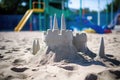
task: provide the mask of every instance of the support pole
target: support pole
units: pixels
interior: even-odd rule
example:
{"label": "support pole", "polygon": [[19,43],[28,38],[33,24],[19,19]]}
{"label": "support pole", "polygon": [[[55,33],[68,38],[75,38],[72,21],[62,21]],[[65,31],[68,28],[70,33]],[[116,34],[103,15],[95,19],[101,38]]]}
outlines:
{"label": "support pole", "polygon": [[[31,15],[29,23],[30,29],[31,32],[32,30],[32,17]],[[32,0],[29,0],[29,9],[32,9]]]}
{"label": "support pole", "polygon": [[98,24],[100,27],[100,0],[98,0]]}
{"label": "support pole", "polygon": [[62,0],[62,4],[61,2],[62,6],[62,14],[64,11],[64,0]]}
{"label": "support pole", "polygon": [[[106,9],[106,25],[108,25],[108,6]],[[106,4],[108,4],[108,0],[106,0]]]}
{"label": "support pole", "polygon": [[[41,20],[41,13],[38,14],[39,18],[38,22],[39,20],[39,30],[42,31],[42,27]],[[41,0],[38,0],[38,7],[40,10],[41,6],[41,2],[40,4]]]}
{"label": "support pole", "polygon": [[79,13],[81,18],[82,16],[82,0],[80,0],[80,12]]}
{"label": "support pole", "polygon": [[111,5],[111,23],[113,20],[113,0],[112,0]]}
{"label": "support pole", "polygon": [[49,19],[50,21],[49,14],[49,0],[43,0],[45,4],[45,8],[44,17],[44,30],[47,30],[49,25]]}

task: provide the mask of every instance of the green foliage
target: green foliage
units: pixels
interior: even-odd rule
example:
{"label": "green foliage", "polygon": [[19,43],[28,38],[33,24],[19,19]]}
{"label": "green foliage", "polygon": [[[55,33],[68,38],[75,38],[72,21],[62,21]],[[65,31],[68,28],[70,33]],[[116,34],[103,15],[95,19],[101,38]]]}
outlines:
{"label": "green foliage", "polygon": [[[24,12],[28,9],[28,5],[29,5],[28,2],[30,0],[25,1],[27,0],[1,0],[0,5],[0,14],[21,14],[26,13]],[[21,4],[23,3],[21,2],[24,2],[28,4],[26,6],[22,6]]]}
{"label": "green foliage", "polygon": [[120,8],[120,0],[113,0],[113,2],[111,4],[107,5],[108,11],[109,12],[111,12],[111,7],[113,4],[113,12],[115,12],[119,10]]}

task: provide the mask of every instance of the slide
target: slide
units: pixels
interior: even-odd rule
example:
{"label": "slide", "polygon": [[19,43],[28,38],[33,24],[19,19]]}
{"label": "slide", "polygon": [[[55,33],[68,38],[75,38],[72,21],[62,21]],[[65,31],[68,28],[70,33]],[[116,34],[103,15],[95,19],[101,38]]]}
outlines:
{"label": "slide", "polygon": [[23,27],[33,12],[33,10],[27,10],[27,11],[19,23],[15,28],[15,31],[19,32]]}
{"label": "slide", "polygon": [[99,26],[93,23],[86,18],[87,17],[82,17],[82,22],[83,20],[84,25],[88,26],[94,30],[96,31],[96,33],[104,34],[102,33],[104,33],[104,29],[101,27],[103,26]]}

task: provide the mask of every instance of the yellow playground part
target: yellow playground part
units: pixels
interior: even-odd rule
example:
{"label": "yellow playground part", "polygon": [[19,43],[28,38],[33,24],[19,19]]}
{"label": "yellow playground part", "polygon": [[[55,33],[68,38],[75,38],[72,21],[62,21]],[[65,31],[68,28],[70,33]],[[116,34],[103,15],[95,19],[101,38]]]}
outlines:
{"label": "yellow playground part", "polygon": [[90,28],[88,29],[83,30],[84,32],[89,33],[96,33],[96,31]]}
{"label": "yellow playground part", "polygon": [[[15,28],[14,31],[19,32],[23,27],[33,12],[44,12],[44,6],[43,9],[34,8],[33,6],[33,9],[31,9],[27,10],[27,11],[19,23]],[[43,2],[42,4],[44,5]]]}
{"label": "yellow playground part", "polygon": [[23,27],[26,22],[30,16],[32,14],[33,10],[28,10],[23,17],[19,23],[15,28],[15,31],[20,31]]}

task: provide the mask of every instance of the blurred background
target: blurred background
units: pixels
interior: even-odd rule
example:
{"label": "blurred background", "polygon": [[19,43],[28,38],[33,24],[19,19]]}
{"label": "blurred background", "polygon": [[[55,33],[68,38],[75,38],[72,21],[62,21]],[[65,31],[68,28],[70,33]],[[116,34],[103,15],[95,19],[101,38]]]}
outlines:
{"label": "blurred background", "polygon": [[[0,0],[0,31],[14,31],[15,29],[16,28],[21,27],[21,30],[24,31],[44,31],[50,28],[50,23],[51,19],[53,22],[54,15],[56,12],[59,28],[60,26],[60,22],[61,14],[64,14],[66,22],[67,28],[68,29],[73,30],[77,29],[78,30],[82,30],[90,28],[95,29],[95,31],[100,29],[96,29],[96,27],[107,28],[113,29],[114,25],[116,25],[115,18],[120,12],[120,0]],[[20,22],[21,20],[21,24]],[[30,10],[32,11],[29,11]],[[108,27],[109,26],[111,27]]]}

